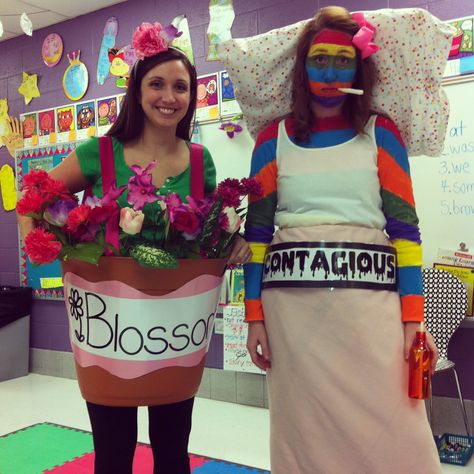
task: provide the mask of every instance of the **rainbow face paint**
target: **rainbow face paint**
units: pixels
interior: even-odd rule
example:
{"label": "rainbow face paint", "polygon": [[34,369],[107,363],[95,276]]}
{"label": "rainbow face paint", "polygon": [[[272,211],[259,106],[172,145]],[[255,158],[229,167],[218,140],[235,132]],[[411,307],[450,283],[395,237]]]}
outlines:
{"label": "rainbow face paint", "polygon": [[352,42],[352,37],[344,33],[332,30],[324,30],[315,37],[310,46],[306,60],[306,69],[313,100],[325,107],[333,107],[341,104],[346,99],[346,94],[337,89],[342,87],[349,88],[352,86],[356,72],[356,52]]}

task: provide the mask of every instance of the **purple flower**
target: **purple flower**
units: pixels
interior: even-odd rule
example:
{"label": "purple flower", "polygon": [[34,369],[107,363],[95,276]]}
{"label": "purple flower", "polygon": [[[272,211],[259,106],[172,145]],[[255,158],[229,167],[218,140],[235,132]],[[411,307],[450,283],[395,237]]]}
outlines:
{"label": "purple flower", "polygon": [[128,195],[127,202],[133,206],[135,210],[142,210],[145,204],[158,200],[160,197],[156,195],[157,188],[152,183],[152,175],[148,172],[157,164],[153,160],[146,168],[142,168],[136,165],[132,165],[131,169],[135,172],[135,176],[129,179],[128,186]]}
{"label": "purple flower", "polygon": [[222,123],[219,129],[224,131],[228,134],[226,135],[230,138],[233,138],[235,133],[239,133],[242,131],[242,127],[236,123],[230,121],[228,122]]}
{"label": "purple flower", "polygon": [[44,212],[44,219],[49,223],[56,226],[60,227],[64,226],[67,220],[70,211],[74,208],[78,206],[77,202],[73,200],[59,200],[54,203],[46,208]]}
{"label": "purple flower", "polygon": [[120,186],[118,189],[116,186],[116,182],[114,182],[109,188],[108,192],[103,197],[101,200],[101,204],[108,204],[112,202],[117,200],[127,188],[127,186]]}
{"label": "purple flower", "polygon": [[127,199],[128,203],[132,205],[135,210],[142,210],[145,204],[153,202],[159,199],[159,196],[156,195],[156,187],[153,185],[144,185],[134,178],[129,181],[128,187],[128,191],[129,190]]}
{"label": "purple flower", "polygon": [[183,34],[173,25],[171,24],[167,26],[160,32],[160,36],[168,43],[171,43],[174,39],[179,37]]}

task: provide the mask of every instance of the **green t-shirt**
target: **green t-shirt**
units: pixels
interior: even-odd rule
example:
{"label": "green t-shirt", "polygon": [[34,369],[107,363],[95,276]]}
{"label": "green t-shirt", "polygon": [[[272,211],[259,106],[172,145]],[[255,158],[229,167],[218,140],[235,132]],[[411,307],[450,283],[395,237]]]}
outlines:
{"label": "green t-shirt", "polygon": [[[97,137],[92,137],[77,147],[76,152],[83,175],[91,184],[93,194],[98,197],[102,197],[102,180],[100,163],[99,142]],[[170,192],[177,193],[184,202],[190,193],[190,165],[181,174],[167,178],[163,186],[157,189],[157,194],[166,195]],[[117,187],[127,185],[129,178],[133,177],[134,173],[125,161],[123,151],[123,144],[116,139],[112,138],[113,145],[116,183]],[[208,149],[203,146],[204,191],[205,195],[212,193],[216,187],[216,170],[210,153]],[[158,201],[144,205],[143,211],[147,217],[155,215],[161,211]],[[127,200],[128,190],[125,190],[118,200],[120,207],[129,207]],[[153,238],[149,231],[141,237],[149,238]],[[161,229],[156,229],[158,236],[161,232]],[[188,147],[191,145],[187,142]]]}

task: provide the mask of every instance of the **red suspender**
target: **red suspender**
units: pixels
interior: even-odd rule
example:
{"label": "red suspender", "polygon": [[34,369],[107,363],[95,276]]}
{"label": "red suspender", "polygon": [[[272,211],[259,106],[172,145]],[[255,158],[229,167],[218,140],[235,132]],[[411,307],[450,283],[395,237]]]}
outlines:
{"label": "red suspender", "polygon": [[204,198],[204,171],[203,148],[201,144],[191,143],[190,146],[190,193],[192,197],[196,199],[200,199]]}
{"label": "red suspender", "polygon": [[[104,136],[99,138],[99,145],[101,169],[103,197],[107,192],[116,182],[115,171],[114,156],[112,138],[109,136]],[[113,246],[118,250],[120,245],[119,240],[118,223],[118,219],[110,219],[106,224],[106,228],[105,241]],[[106,250],[106,255],[113,255],[113,252]]]}

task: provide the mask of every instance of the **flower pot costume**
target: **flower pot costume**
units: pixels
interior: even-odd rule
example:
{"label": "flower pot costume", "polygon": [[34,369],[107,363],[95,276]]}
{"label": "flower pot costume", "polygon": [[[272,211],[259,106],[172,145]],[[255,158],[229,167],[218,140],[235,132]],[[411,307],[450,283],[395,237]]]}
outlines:
{"label": "flower pot costume", "polygon": [[[86,401],[107,406],[134,406],[168,404],[192,398],[198,389],[212,332],[214,313],[217,306],[225,264],[225,260],[181,260],[177,269],[152,269],[140,267],[132,258],[107,256],[101,258],[98,266],[76,260],[63,261],[63,270],[71,339],[81,391]],[[77,148],[76,152],[84,175],[91,180],[95,195],[102,195],[116,179],[118,187],[127,182],[132,172],[123,159],[123,145],[109,137],[90,140]],[[215,187],[215,170],[208,151],[197,145],[191,144],[190,169],[164,184],[159,193],[179,190],[184,196],[190,193],[198,199]],[[106,238],[112,245],[118,245],[118,221],[114,220],[108,223]],[[144,212],[152,212],[155,203],[150,203]]]}

